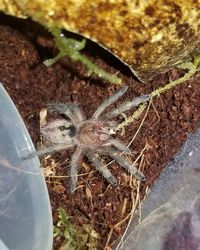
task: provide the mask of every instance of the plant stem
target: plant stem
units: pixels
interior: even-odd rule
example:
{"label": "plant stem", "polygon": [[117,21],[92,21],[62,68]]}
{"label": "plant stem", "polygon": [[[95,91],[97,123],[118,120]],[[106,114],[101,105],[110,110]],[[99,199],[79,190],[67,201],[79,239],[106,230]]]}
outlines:
{"label": "plant stem", "polygon": [[86,40],[84,39],[81,41],[75,40],[77,39],[66,38],[63,34],[60,29],[53,27],[49,27],[49,30],[52,34],[54,36],[56,45],[59,50],[59,52],[57,56],[51,59],[44,61],[44,64],[49,67],[65,56],[67,56],[74,61],[79,61],[84,65],[85,65],[88,70],[87,74],[90,76],[90,75],[94,74],[101,78],[114,84],[120,84],[123,82],[122,81],[119,77],[114,74],[109,73],[104,70],[100,68],[91,61],[85,56],[78,51],[83,50],[86,44]]}

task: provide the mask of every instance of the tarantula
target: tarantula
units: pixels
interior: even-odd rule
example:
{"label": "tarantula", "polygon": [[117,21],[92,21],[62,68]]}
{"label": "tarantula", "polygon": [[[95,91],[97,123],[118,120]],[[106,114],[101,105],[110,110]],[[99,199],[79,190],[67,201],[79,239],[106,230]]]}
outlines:
{"label": "tarantula", "polygon": [[113,118],[135,106],[149,99],[149,95],[144,95],[141,97],[136,98],[131,101],[123,103],[117,108],[103,115],[102,114],[107,107],[117,101],[117,99],[123,95],[126,92],[127,88],[126,86],[120,90],[108,99],[106,100],[99,106],[90,119],[86,119],[84,115],[76,105],[72,103],[60,103],[50,104],[47,109],[51,112],[55,112],[66,117],[64,118],[53,121],[41,128],[41,132],[45,140],[53,144],[49,147],[35,152],[31,155],[28,158],[67,149],[76,145],[76,149],[72,156],[69,168],[70,168],[70,174],[71,180],[70,191],[73,192],[76,188],[78,177],[77,173],[79,158],[85,154],[98,171],[105,177],[107,181],[113,185],[117,185],[117,181],[108,168],[104,166],[102,162],[99,158],[99,155],[108,155],[119,163],[124,168],[136,177],[140,181],[144,179],[144,175],[133,166],[132,162],[119,153],[123,152],[129,155],[131,154],[131,150],[127,147],[119,140],[112,137],[112,135],[116,134],[116,127],[117,125]]}

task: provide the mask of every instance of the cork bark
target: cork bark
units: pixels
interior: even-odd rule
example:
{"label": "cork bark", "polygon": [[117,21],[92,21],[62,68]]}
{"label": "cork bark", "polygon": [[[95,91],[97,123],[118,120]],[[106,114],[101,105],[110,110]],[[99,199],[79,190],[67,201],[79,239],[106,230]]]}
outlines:
{"label": "cork bark", "polygon": [[6,13],[21,17],[30,17],[34,20],[44,25],[55,25],[59,27],[82,35],[96,42],[108,50],[130,67],[134,74],[143,82],[147,82],[158,74],[163,73],[171,67],[180,63],[189,58],[192,52],[193,54],[200,49],[200,0],[108,0],[97,0],[93,1],[83,0],[53,0],[49,1],[43,0],[0,0],[0,9]]}

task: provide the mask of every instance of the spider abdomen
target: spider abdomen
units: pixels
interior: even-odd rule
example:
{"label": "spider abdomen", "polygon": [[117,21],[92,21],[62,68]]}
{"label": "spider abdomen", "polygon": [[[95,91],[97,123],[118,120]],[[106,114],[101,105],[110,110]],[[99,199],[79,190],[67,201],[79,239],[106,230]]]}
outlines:
{"label": "spider abdomen", "polygon": [[65,119],[58,119],[42,127],[41,132],[45,140],[51,143],[52,144],[57,144],[66,143],[70,142],[72,137],[71,135],[72,131],[71,127],[72,127],[71,123],[70,123]]}

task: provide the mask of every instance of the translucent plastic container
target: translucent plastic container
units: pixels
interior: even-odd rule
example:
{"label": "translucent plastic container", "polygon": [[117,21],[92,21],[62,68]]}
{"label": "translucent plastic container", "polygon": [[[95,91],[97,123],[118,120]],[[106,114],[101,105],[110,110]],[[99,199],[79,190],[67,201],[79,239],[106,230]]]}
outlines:
{"label": "translucent plastic container", "polygon": [[40,169],[40,165],[38,159],[22,160],[22,157],[29,154],[35,150],[28,133],[18,112],[2,85],[0,83],[0,250],[52,250],[53,232],[52,219],[49,199],[45,181]]}
{"label": "translucent plastic container", "polygon": [[165,169],[151,190],[141,210],[141,221],[138,226],[138,216],[135,217],[132,222],[125,237],[125,243],[116,249],[131,250],[146,250],[144,249],[153,250],[200,250],[200,129],[194,134],[190,135],[180,151],[175,158]]}

